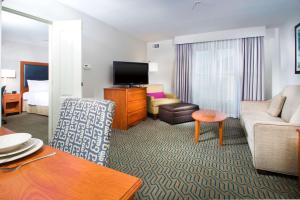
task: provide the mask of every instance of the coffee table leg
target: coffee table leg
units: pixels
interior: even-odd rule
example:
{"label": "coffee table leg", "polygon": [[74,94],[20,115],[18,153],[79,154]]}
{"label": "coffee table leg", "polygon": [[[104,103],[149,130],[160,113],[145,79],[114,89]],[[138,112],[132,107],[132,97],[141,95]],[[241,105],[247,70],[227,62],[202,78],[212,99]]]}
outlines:
{"label": "coffee table leg", "polygon": [[219,122],[219,144],[222,145],[223,145],[223,131],[224,121],[220,121],[222,122]]}
{"label": "coffee table leg", "polygon": [[195,142],[197,145],[199,141],[200,129],[200,121],[196,120],[195,121]]}

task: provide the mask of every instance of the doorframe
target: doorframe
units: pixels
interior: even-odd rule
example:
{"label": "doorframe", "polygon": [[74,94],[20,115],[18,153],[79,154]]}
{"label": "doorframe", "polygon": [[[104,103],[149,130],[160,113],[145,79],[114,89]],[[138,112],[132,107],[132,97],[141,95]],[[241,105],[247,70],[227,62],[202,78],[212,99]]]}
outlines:
{"label": "doorframe", "polygon": [[13,9],[3,6],[2,7],[1,11],[5,11],[16,15],[23,16],[23,17],[31,19],[37,21],[50,25],[53,23],[52,21],[45,19],[32,15],[26,13]]}
{"label": "doorframe", "polygon": [[[51,61],[50,63],[51,57],[51,50],[50,52],[51,42],[50,37],[51,33],[51,29],[53,22],[49,20],[45,19],[26,13],[13,9],[3,6],[2,7],[2,2],[0,2],[0,14],[1,18],[0,23],[0,41],[1,49],[0,54],[2,51],[2,11],[8,12],[13,14],[17,15],[34,20],[48,25],[48,73],[49,73],[51,65]],[[49,97],[48,116],[48,139],[50,143],[50,136],[52,135],[50,132],[50,127],[49,127],[51,122],[50,120],[49,113],[52,107],[51,97],[52,95],[51,85],[50,83],[49,86]],[[1,59],[0,66],[0,72],[2,68],[2,63],[1,54],[0,55],[0,61]],[[0,116],[0,127],[2,127],[2,114]],[[49,82],[51,83],[51,77],[49,74]],[[2,112],[2,107],[1,105],[0,110]],[[0,98],[2,98],[1,94],[0,93]]]}

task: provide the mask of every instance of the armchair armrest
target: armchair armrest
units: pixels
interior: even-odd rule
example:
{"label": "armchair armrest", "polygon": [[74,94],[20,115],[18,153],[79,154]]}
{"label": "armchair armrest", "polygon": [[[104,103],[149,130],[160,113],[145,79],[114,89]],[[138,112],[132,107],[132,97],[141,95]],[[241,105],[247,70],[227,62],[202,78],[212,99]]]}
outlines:
{"label": "armchair armrest", "polygon": [[151,102],[155,99],[154,98],[153,96],[147,96],[147,102]]}
{"label": "armchair armrest", "polygon": [[271,100],[267,100],[269,101],[241,101],[240,106],[241,113],[248,112],[258,112],[256,111],[266,112],[271,102]]}
{"label": "armchair armrest", "polygon": [[168,98],[177,99],[176,95],[171,93],[165,93],[165,96]]}

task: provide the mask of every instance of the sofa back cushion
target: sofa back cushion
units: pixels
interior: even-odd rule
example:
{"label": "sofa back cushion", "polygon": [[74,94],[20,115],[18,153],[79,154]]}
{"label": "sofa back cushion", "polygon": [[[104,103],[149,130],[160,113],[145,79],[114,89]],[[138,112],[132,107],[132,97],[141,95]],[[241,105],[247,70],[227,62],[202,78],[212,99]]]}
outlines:
{"label": "sofa back cushion", "polygon": [[147,85],[146,87],[147,89],[147,93],[152,93],[163,92],[163,85],[159,84],[150,84],[152,85]]}
{"label": "sofa back cushion", "polygon": [[284,121],[289,122],[296,110],[300,104],[300,85],[294,85],[292,86],[287,86],[283,91],[281,95],[284,96],[286,96],[286,100],[283,107],[281,115],[281,117]]}
{"label": "sofa back cushion", "polygon": [[285,96],[277,95],[272,99],[272,100],[270,105],[267,111],[267,113],[274,117],[278,117],[280,114],[284,105],[286,98]]}
{"label": "sofa back cushion", "polygon": [[300,125],[300,104],[291,118],[290,121],[290,123],[298,125]]}

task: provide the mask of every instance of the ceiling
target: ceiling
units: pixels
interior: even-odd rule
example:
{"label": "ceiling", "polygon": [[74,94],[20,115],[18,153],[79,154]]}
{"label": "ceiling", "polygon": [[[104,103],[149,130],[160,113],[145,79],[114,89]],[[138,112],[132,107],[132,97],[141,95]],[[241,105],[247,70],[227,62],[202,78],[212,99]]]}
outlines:
{"label": "ceiling", "polygon": [[47,45],[48,41],[48,25],[34,20],[17,15],[7,12],[3,11],[2,14],[2,39],[4,43],[7,41],[11,41],[27,43],[33,43],[37,45]]}
{"label": "ceiling", "polygon": [[[284,23],[294,16],[298,15],[300,20],[300,0],[196,0],[105,0],[57,0],[60,2],[73,8],[96,18],[120,30],[128,33],[144,41],[154,41],[171,38],[177,35],[181,35],[245,27],[266,25],[271,26]],[[199,2],[195,8],[193,9],[194,2]]]}

